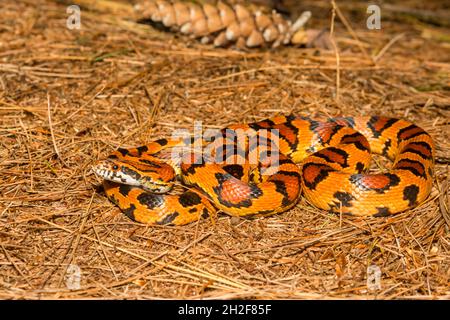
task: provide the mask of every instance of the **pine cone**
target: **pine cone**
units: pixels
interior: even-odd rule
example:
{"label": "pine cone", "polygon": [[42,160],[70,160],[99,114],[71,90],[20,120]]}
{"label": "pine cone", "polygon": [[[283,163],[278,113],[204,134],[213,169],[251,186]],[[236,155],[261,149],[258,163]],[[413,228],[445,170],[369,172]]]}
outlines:
{"label": "pine cone", "polygon": [[285,19],[274,10],[269,14],[265,13],[260,10],[253,11],[239,4],[232,6],[221,1],[214,5],[208,3],[200,4],[186,1],[156,0],[145,0],[134,7],[143,20],[150,20],[156,23],[160,23],[167,28],[196,38],[200,38],[203,43],[212,43],[219,48],[235,43],[239,48],[247,47],[251,48],[262,46],[277,47],[282,44],[295,44],[302,43],[304,39],[302,28],[311,15],[309,11],[303,13],[295,23]]}

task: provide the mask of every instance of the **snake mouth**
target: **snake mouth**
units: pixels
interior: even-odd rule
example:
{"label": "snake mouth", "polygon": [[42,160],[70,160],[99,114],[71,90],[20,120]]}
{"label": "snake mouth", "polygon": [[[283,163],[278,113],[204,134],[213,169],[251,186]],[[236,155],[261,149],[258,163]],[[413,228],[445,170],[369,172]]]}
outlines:
{"label": "snake mouth", "polygon": [[121,166],[113,161],[107,160],[103,160],[98,162],[92,166],[92,170],[96,176],[105,180],[127,185],[139,187],[149,192],[161,194],[169,192],[172,189],[173,185],[172,183],[159,183],[141,176],[139,174],[133,175],[129,171],[125,172]]}
{"label": "snake mouth", "polygon": [[100,163],[96,163],[98,164],[93,165],[91,169],[96,176],[103,179],[109,180],[108,177],[110,176],[110,172]]}
{"label": "snake mouth", "polygon": [[134,186],[140,186],[139,180],[130,175],[126,174],[120,170],[120,166],[111,161],[107,160],[103,160],[93,165],[92,170],[95,174],[97,176],[106,180],[110,181],[129,185]]}

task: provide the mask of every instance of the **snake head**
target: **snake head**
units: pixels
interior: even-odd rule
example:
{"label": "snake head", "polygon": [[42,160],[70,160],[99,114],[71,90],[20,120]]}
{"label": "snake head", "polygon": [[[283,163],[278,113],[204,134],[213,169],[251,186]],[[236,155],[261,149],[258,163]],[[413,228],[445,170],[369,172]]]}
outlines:
{"label": "snake head", "polygon": [[173,183],[175,176],[174,170],[170,165],[162,163],[147,163],[124,161],[113,159],[105,159],[97,162],[92,168],[93,172],[98,176],[106,180],[128,185],[140,187],[148,191],[156,193],[164,193],[169,191],[173,187]]}

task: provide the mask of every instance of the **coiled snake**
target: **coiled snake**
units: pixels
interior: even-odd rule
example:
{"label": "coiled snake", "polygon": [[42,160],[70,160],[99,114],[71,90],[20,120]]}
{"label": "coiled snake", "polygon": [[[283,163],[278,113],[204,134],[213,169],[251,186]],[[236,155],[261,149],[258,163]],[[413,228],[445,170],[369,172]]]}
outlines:
{"label": "coiled snake", "polygon": [[[269,215],[285,211],[295,205],[302,191],[309,202],[318,208],[342,214],[384,216],[400,212],[413,207],[424,201],[431,191],[434,160],[434,144],[429,134],[419,127],[405,120],[375,116],[334,118],[324,121],[290,115],[280,116],[254,123],[232,125],[220,131],[220,135],[208,141],[191,138],[161,139],[137,148],[119,149],[104,160],[98,162],[93,169],[96,174],[105,179],[104,186],[106,194],[124,213],[135,221],[151,224],[169,224],[182,225],[216,213],[216,209],[234,216]],[[388,172],[375,174],[367,173],[371,157],[371,152],[383,155],[393,161],[393,166]],[[167,194],[177,177],[189,188],[179,195]],[[229,132],[246,132],[245,139],[236,139],[237,135]],[[277,140],[276,149],[272,145],[272,140]],[[200,145],[200,149],[189,148],[193,145]],[[202,156],[208,147],[208,156]]]}

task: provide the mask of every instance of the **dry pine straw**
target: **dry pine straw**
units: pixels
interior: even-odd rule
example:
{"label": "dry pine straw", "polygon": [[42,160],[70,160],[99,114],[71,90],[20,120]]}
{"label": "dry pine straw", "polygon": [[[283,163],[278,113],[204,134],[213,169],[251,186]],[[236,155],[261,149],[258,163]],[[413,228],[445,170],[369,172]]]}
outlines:
{"label": "dry pine straw", "polygon": [[[418,299],[449,298],[450,249],[448,201],[449,119],[449,44],[423,37],[419,29],[395,22],[385,22],[382,31],[369,31],[360,23],[346,23],[355,30],[353,35],[336,16],[334,31],[338,53],[294,48],[266,51],[239,52],[231,49],[216,49],[115,18],[110,15],[83,11],[82,30],[72,31],[65,28],[65,6],[48,1],[7,1],[0,3],[0,194],[0,298],[267,298],[333,298],[378,299],[411,298]],[[182,227],[159,226],[151,227],[133,223],[106,199],[89,167],[119,146],[132,147],[168,135],[176,128],[193,128],[194,121],[202,121],[206,127],[221,127],[235,122],[259,120],[276,114],[289,112],[316,117],[341,115],[380,114],[407,118],[430,131],[436,141],[438,161],[434,186],[430,199],[417,208],[389,218],[370,218],[340,217],[315,209],[302,198],[294,209],[272,217],[250,220],[221,216],[214,224],[207,219]],[[81,289],[73,291],[67,289],[65,275],[69,263],[81,267]],[[368,265],[377,265],[382,271],[381,290],[369,291],[366,285]],[[330,25],[329,15],[322,15],[313,20],[319,25]],[[378,55],[376,65],[371,59]],[[339,61],[337,78],[336,56]]]}

